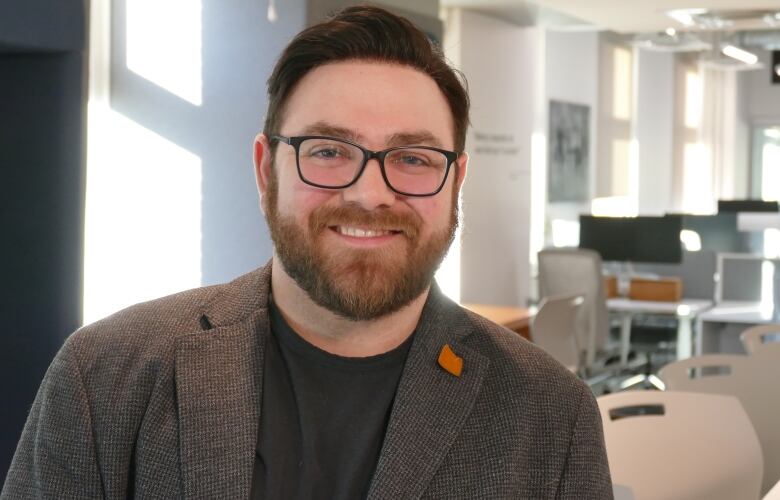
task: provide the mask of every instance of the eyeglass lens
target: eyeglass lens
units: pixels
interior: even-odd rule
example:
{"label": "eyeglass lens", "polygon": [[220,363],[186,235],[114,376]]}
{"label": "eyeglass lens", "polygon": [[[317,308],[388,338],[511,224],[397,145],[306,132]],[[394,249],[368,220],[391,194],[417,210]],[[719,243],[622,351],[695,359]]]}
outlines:
{"label": "eyeglass lens", "polygon": [[[351,144],[332,139],[313,138],[305,140],[300,144],[298,158],[301,175],[309,182],[324,187],[338,188],[348,185],[359,175],[364,159],[363,150]],[[440,152],[424,148],[402,148],[389,151],[384,159],[385,174],[391,187],[397,191],[412,194],[427,194],[435,192],[441,184],[446,173],[448,160],[446,156]]]}

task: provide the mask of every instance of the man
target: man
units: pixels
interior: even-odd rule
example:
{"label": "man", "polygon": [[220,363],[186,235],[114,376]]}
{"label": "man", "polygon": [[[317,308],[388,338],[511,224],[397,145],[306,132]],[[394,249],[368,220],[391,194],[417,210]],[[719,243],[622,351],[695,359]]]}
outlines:
{"label": "man", "polygon": [[275,248],[272,263],[229,284],[190,291],[129,308],[71,335],[49,370],[32,409],[1,497],[6,498],[388,498],[557,498],[604,499],[612,496],[599,415],[589,388],[532,344],[447,300],[431,280],[452,239],[457,221],[457,197],[468,167],[464,151],[469,99],[461,82],[424,35],[405,20],[377,8],[357,6],[299,34],[284,51],[269,81],[269,107],[263,134],[257,136],[254,149],[257,182]]}

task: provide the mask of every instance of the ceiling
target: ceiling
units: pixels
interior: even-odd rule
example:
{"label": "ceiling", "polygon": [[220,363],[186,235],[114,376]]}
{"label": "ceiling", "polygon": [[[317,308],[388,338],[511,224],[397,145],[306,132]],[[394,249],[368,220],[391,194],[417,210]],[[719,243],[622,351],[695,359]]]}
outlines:
{"label": "ceiling", "polygon": [[[580,0],[441,0],[442,5],[466,7],[504,18],[518,24],[534,24],[555,25],[557,16],[561,27],[571,29],[604,29],[622,33],[641,33],[662,31],[670,27],[680,30],[685,27],[663,13],[668,10],[692,8],[703,8],[713,11],[780,11],[780,1],[774,0]],[[758,19],[751,21],[741,21],[731,29],[763,29],[770,28]]]}

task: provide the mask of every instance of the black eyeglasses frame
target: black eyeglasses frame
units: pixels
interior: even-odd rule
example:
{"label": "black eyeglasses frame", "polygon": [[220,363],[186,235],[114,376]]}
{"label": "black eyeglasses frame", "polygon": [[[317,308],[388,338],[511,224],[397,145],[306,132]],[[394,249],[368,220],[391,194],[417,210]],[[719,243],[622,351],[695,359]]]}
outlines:
{"label": "black eyeglasses frame", "polygon": [[[414,145],[394,147],[379,151],[370,150],[356,143],[342,138],[318,135],[292,136],[272,135],[271,139],[287,144],[293,147],[295,151],[296,165],[300,180],[308,185],[323,189],[345,189],[355,184],[361,177],[370,159],[377,159],[383,179],[390,190],[403,196],[414,197],[429,197],[438,194],[442,189],[447,180],[450,168],[460,155],[456,152],[430,146]],[[338,186],[326,186],[312,182],[304,177],[300,164],[300,145],[307,139],[324,139],[333,140],[352,145],[363,152],[363,161],[354,178],[346,184]],[[447,160],[445,173],[439,186],[433,192],[422,194],[408,193],[397,189],[391,185],[386,174],[384,160],[387,155],[393,151],[410,148],[430,150],[443,154]]]}

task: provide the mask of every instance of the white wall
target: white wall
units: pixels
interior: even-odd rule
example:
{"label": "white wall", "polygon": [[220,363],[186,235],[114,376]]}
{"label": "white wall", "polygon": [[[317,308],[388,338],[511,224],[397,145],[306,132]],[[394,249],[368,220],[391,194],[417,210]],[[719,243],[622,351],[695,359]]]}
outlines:
{"label": "white wall", "polygon": [[766,68],[759,70],[743,72],[741,76],[742,90],[746,98],[746,114],[751,123],[758,124],[777,123],[780,119],[780,84],[772,85],[770,72],[771,62],[771,53],[765,50],[755,49],[751,47],[751,51],[755,52]]}
{"label": "white wall", "polygon": [[673,208],[673,194],[675,90],[675,74],[674,57],[673,53],[638,50],[634,53],[638,57],[637,66],[638,70],[636,90],[635,137],[638,143],[639,187],[638,212],[643,215],[661,215]]}
{"label": "white wall", "polygon": [[529,259],[529,239],[531,184],[531,138],[536,126],[539,51],[541,46],[539,31],[534,28],[521,28],[491,17],[458,9],[451,9],[448,14],[445,50],[468,78],[471,101],[471,128],[466,143],[471,159],[462,199],[463,225],[461,244],[461,301],[491,304],[525,304],[530,280]]}

